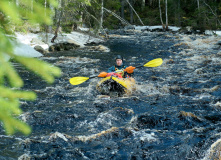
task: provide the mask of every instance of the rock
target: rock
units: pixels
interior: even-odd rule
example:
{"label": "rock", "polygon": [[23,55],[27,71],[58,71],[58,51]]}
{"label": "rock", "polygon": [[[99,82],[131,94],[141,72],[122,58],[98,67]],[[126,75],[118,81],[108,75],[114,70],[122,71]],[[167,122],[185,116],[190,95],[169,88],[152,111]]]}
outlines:
{"label": "rock", "polygon": [[110,99],[110,96],[108,95],[97,95],[97,98],[101,99],[102,98]]}
{"label": "rock", "polygon": [[129,30],[130,29],[134,30],[136,28],[132,25],[128,25],[124,27],[125,30]]}
{"label": "rock", "polygon": [[49,47],[49,51],[52,52],[56,51],[71,50],[75,49],[81,46],[79,45],[81,44],[76,44],[78,43],[72,40],[68,40],[67,42],[58,43],[53,45]]}
{"label": "rock", "polygon": [[221,40],[217,42],[216,45],[221,45]]}
{"label": "rock", "polygon": [[221,51],[220,51],[216,54],[219,56],[221,56]]}
{"label": "rock", "polygon": [[36,38],[33,38],[31,41],[31,43],[41,45],[47,45],[45,43],[40,40]]}
{"label": "rock", "polygon": [[216,45],[213,45],[212,49],[217,50],[219,50],[221,46],[218,44],[214,44]]}
{"label": "rock", "polygon": [[162,28],[155,28],[150,31],[152,32],[161,32],[165,30]]}
{"label": "rock", "polygon": [[193,118],[193,119],[198,121],[202,121],[201,118],[200,118],[194,114],[190,112],[180,111],[179,116],[177,117],[182,118],[189,118],[187,117],[192,118]]}
{"label": "rock", "polygon": [[37,45],[37,46],[34,47],[35,50],[43,54],[49,53],[47,51],[42,48],[42,47]]}
{"label": "rock", "polygon": [[76,48],[80,47],[81,45],[81,44],[73,40],[69,39],[68,38],[67,42]]}
{"label": "rock", "polygon": [[49,47],[49,51],[52,52],[56,51],[55,50],[55,45],[54,47],[53,45]]}
{"label": "rock", "polygon": [[107,47],[102,45],[97,45],[99,46],[95,46],[89,47],[90,50],[97,51],[108,52],[111,50]]}
{"label": "rock", "polygon": [[51,140],[55,139],[60,138],[67,142],[68,140],[65,136],[64,134],[57,132],[53,133],[49,138],[49,140]]}
{"label": "rock", "polygon": [[214,159],[220,160],[221,158],[221,153],[220,155],[221,149],[221,139],[219,139],[214,143],[212,144],[209,150],[209,154],[206,156],[209,156],[205,159],[207,159],[216,160]]}
{"label": "rock", "polygon": [[212,92],[217,91],[220,87],[221,86],[217,85],[210,89],[211,91]]}
{"label": "rock", "polygon": [[41,31],[39,23],[38,25],[33,26],[28,29],[31,33],[39,33]]}
{"label": "rock", "polygon": [[218,102],[214,105],[217,107],[221,107],[221,102]]}
{"label": "rock", "polygon": [[31,156],[27,154],[25,154],[21,155],[19,158],[18,156],[18,160],[30,160],[31,158]]}

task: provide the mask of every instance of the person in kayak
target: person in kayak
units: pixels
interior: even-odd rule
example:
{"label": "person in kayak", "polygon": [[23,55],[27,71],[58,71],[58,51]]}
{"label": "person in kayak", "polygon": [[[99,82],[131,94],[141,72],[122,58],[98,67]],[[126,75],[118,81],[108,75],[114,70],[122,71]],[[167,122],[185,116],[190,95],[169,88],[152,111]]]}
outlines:
{"label": "person in kayak", "polygon": [[128,67],[123,64],[123,57],[121,55],[117,55],[115,59],[116,64],[113,66],[109,68],[107,72],[101,72],[98,77],[105,77],[113,75],[117,75],[120,78],[128,78],[132,76],[133,76],[133,74],[135,67],[130,66]]}

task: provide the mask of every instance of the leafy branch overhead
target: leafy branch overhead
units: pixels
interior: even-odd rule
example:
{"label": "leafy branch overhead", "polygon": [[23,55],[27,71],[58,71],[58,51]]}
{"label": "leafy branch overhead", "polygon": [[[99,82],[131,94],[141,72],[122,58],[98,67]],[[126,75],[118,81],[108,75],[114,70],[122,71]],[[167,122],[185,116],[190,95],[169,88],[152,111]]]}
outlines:
{"label": "leafy branch overhead", "polygon": [[[19,0],[19,5],[16,4],[15,1],[9,0],[2,0],[0,3],[0,61],[0,121],[2,121],[4,127],[7,134],[14,134],[16,130],[17,130],[27,135],[30,134],[31,130],[29,126],[23,122],[18,119],[18,117],[22,112],[19,106],[19,100],[35,100],[37,95],[33,92],[27,91],[23,91],[20,89],[23,85],[23,81],[15,70],[13,66],[10,62],[6,60],[6,57],[10,57],[19,63],[23,65],[28,69],[39,75],[49,83],[53,83],[55,77],[59,77],[61,73],[60,69],[47,63],[40,60],[34,58],[30,58],[19,56],[13,54],[13,39],[8,36],[14,32],[11,30],[12,24],[21,25],[24,18],[32,23],[49,24],[52,22],[50,17],[51,13],[50,9],[44,7],[44,3],[27,0]],[[47,0],[48,5],[52,7],[56,7],[58,3],[54,0]]]}

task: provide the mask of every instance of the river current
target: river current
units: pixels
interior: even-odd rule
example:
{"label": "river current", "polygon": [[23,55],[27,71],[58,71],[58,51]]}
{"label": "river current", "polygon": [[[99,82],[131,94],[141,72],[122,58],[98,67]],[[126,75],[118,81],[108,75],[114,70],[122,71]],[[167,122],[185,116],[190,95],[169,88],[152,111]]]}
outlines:
{"label": "river current", "polygon": [[[110,52],[93,51],[86,49],[78,49],[71,51],[63,51],[49,54],[41,59],[62,68],[62,76],[56,79],[54,84],[48,85],[41,79],[18,64],[14,64],[19,73],[23,77],[25,84],[23,89],[35,91],[38,96],[37,100],[31,102],[27,101],[21,101],[21,108],[25,112],[19,117],[32,127],[32,134],[26,137],[18,133],[12,136],[6,136],[2,126],[0,130],[0,160],[7,160],[45,159],[49,160],[58,159],[66,160],[75,159],[119,159],[141,159],[156,160],[215,159],[219,160],[221,156],[221,117],[221,56],[218,46],[214,47],[210,37],[199,35],[182,35],[177,33],[143,32],[125,32],[124,35],[112,35],[103,45],[110,47]],[[96,90],[96,85],[99,79],[95,78],[77,86],[72,86],[69,82],[69,78],[77,76],[87,76],[97,75],[100,71],[105,71],[114,64],[114,57],[119,54],[124,57],[125,65],[138,66],[156,58],[162,58],[164,62],[161,66],[154,68],[145,68],[135,69],[135,77],[137,84],[137,90],[131,95],[125,95],[121,97],[115,97],[101,96]]]}

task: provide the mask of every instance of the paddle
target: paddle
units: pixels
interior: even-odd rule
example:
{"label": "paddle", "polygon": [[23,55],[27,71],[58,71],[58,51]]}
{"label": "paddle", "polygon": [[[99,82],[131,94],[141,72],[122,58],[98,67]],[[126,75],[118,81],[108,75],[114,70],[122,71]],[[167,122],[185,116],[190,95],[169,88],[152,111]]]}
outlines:
{"label": "paddle", "polygon": [[[88,79],[92,79],[93,78],[98,77],[98,75],[94,76],[88,77],[74,77],[69,80],[69,82],[73,85],[78,85],[88,80]],[[148,67],[155,67],[160,66],[163,62],[164,61],[160,58],[159,58],[152,60],[147,63],[143,65],[138,66],[135,68]]]}

